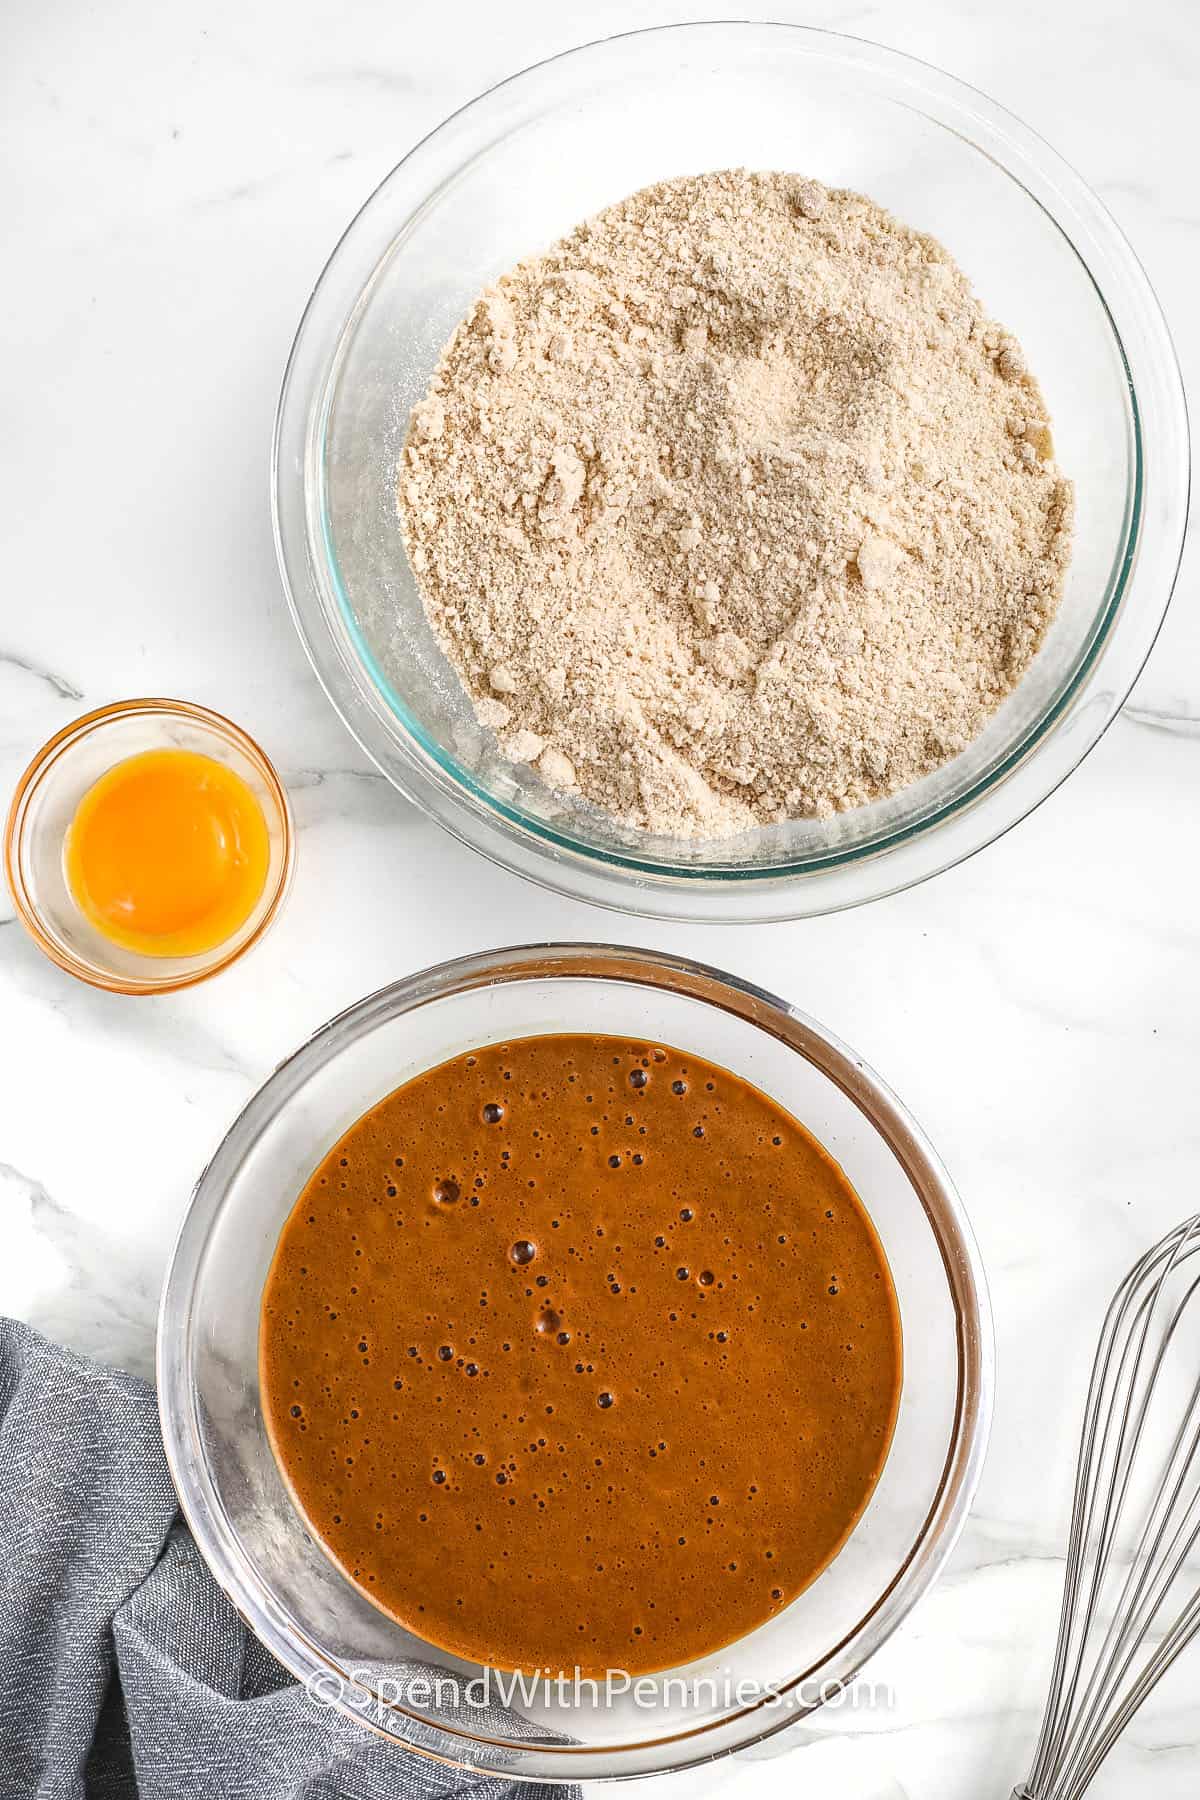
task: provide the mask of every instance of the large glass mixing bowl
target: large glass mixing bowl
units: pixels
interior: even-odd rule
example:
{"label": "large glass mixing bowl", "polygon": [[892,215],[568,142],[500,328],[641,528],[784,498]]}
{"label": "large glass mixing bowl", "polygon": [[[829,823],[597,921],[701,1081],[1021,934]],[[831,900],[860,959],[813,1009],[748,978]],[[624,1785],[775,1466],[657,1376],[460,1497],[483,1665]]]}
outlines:
{"label": "large glass mixing bowl", "polygon": [[[962,1528],[982,1467],[992,1406],[994,1348],[986,1287],[973,1237],[952,1183],[919,1127],[888,1088],[839,1040],[785,1003],[719,972],[658,953],[593,945],[548,945],[476,955],[420,973],[368,997],[331,1022],[275,1072],[235,1122],[199,1181],[168,1270],[160,1317],[158,1375],[165,1445],[185,1515],[207,1563],[255,1635],[315,1694],[400,1745],[486,1774],[564,1781],[644,1775],[687,1767],[756,1743],[831,1700],[901,1622],[941,1569]],[[283,1483],[265,1432],[258,1378],[258,1329],[263,1286],[279,1234],[305,1179],[355,1119],[402,1082],[475,1045],[560,1031],[610,1033],[683,1047],[753,1082],[810,1128],[847,1173],[878,1229],[896,1286],[904,1337],[904,1377],[895,1435],[881,1479],[846,1545],[817,1581],[774,1618],[713,1656],[649,1679],[640,1691],[537,1690],[497,1710],[498,1689],[478,1687],[483,1671],[418,1639],[372,1605],[315,1543]]]}
{"label": "large glass mixing bowl", "polygon": [[[1168,602],[1182,544],[1188,489],[1187,424],[1180,377],[1165,324],[1144,273],[1116,225],[1079,177],[1034,134],[981,94],[915,60],[860,41],[793,26],[731,23],[662,28],[593,44],[522,73],[463,108],[413,150],[373,194],[334,251],[303,317],[280,398],[273,468],[278,550],[293,613],[319,679],[364,750],[400,789],[456,835],[504,866],[565,893],[647,915],[740,920],[797,917],[858,903],[930,876],[996,838],[1053,790],[1091,748],[1123,702],[1150,648]],[[862,191],[948,246],[991,314],[1019,337],[1049,400],[1060,464],[1077,484],[1077,540],[1061,610],[1033,666],[974,743],[932,775],[881,801],[827,820],[800,820],[713,842],[641,834],[545,786],[534,770],[506,760],[435,643],[398,533],[395,468],[410,408],[424,393],[441,348],[482,287],[524,256],[544,248],[584,216],[659,178],[729,166],[794,170]]]}

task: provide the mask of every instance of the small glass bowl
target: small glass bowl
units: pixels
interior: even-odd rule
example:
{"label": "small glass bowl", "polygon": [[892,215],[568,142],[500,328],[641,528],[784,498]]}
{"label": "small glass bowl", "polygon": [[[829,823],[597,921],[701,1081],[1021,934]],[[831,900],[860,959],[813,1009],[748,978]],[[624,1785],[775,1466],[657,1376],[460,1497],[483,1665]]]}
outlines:
{"label": "small glass bowl", "polygon": [[[523,72],[462,108],[412,150],[368,200],[333,252],[300,324],[279,403],[273,465],[277,549],[295,620],[317,675],[357,741],[389,779],[447,829],[500,864],[559,892],[626,911],[697,920],[761,921],[825,913],[899,890],[947,868],[1000,836],[1055,790],[1089,751],[1120,708],[1154,641],[1175,581],[1187,512],[1189,448],[1183,389],[1169,334],[1143,269],[1102,203],[1050,147],[999,105],[927,64],[857,39],[788,24],[717,22],[662,27],[594,43]],[[1061,606],[1032,667],[963,753],[900,792],[828,819],[800,819],[713,841],[641,833],[546,785],[535,768],[506,759],[435,641],[401,543],[395,501],[397,462],[411,406],[424,395],[443,344],[487,283],[603,206],[664,177],[735,166],[798,171],[866,194],[947,245],[989,312],[1020,339],[1048,399],[1058,460],[1076,489],[1075,547]]]}
{"label": "small glass bowl", "polygon": [[[94,986],[116,993],[139,995],[170,992],[200,982],[230,965],[260,938],[279,911],[291,878],[295,853],[293,821],[285,789],[265,753],[243,730],[221,715],[189,702],[151,698],[120,702],[89,713],[61,730],[39,751],[18,783],[8,815],[5,837],[5,871],[19,917],[43,952],[63,970]],[[111,767],[134,754],[165,747],[196,751],[228,766],[248,784],[262,808],[269,834],[270,858],[262,895],[240,929],[212,949],[194,956],[148,957],[110,942],[81,914],[68,889],[63,858],[67,829],[84,794]]]}
{"label": "small glass bowl", "polygon": [[[310,1691],[398,1745],[482,1774],[545,1781],[614,1779],[682,1769],[755,1744],[836,1696],[935,1580],[962,1529],[982,1468],[993,1401],[993,1340],[985,1277],[961,1203],[932,1146],[896,1097],[855,1054],[805,1014],[730,975],[662,953],[606,945],[560,944],[491,951],[425,970],[367,997],[330,1022],[275,1071],[235,1122],[199,1180],[173,1253],[160,1306],[157,1373],[165,1447],[181,1504],[202,1555],[252,1632]],[[479,1044],[558,1032],[607,1033],[682,1046],[755,1084],[810,1128],[852,1181],[879,1232],[895,1282],[904,1336],[904,1378],[895,1433],[883,1474],[850,1538],[823,1574],[782,1613],[711,1656],[651,1678],[638,1692],[537,1691],[499,1705],[497,1685],[481,1696],[482,1669],[426,1643],[379,1610],[319,1548],[284,1484],[265,1430],[259,1386],[258,1337],[263,1285],[281,1229],[305,1180],[354,1119],[403,1082]]]}

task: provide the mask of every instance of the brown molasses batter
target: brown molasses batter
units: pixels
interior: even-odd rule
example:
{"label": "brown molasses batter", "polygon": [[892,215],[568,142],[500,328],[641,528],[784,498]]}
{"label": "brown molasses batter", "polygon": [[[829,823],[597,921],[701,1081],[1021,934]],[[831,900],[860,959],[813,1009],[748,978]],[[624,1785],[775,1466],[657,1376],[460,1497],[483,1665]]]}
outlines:
{"label": "brown molasses batter", "polygon": [[265,1287],[261,1334],[261,1396],[274,1453],[304,1516],[331,1556],[375,1603],[427,1641],[473,1661],[508,1669],[653,1672],[714,1652],[780,1611],[828,1565],[865,1507],[887,1454],[898,1403],[902,1356],[895,1294],[879,1239],[841,1170],[797,1122],[749,1084],[691,1054],[616,1038],[558,1035],[478,1048],[404,1085],[359,1120],[318,1167],[285,1225]]}

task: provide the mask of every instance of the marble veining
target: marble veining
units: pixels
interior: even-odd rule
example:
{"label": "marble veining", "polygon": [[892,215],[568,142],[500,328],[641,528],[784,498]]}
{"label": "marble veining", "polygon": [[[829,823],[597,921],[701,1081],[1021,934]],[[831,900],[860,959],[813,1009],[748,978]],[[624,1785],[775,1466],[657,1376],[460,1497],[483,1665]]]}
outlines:
{"label": "marble veining", "polygon": [[[77,987],[41,958],[0,895],[0,1307],[89,1352],[149,1374],[160,1273],[194,1180],[224,1129],[274,1064],[333,1012],[394,976],[488,944],[579,936],[649,943],[721,964],[786,995],[833,1026],[893,1083],[930,1132],[963,1192],[991,1275],[1000,1381],[992,1449],[976,1508],[946,1577],[867,1670],[875,1703],[799,1725],[760,1750],[654,1792],[940,1800],[1007,1793],[1027,1764],[1044,1690],[1058,1601],[1076,1428],[1092,1341],[1110,1290],[1134,1254],[1198,1203],[1200,1010],[1200,628],[1193,555],[1186,557],[1173,611],[1127,709],[1082,769],[1031,820],[957,871],[861,912],[792,926],[737,930],[648,924],[586,909],[495,872],[415,813],[364,760],[320,693],[290,626],[273,560],[266,461],[275,396],[298,315],[328,251],[357,206],[409,146],[461,102],[517,68],[589,36],[729,9],[695,0],[531,0],[507,10],[456,0],[425,10],[303,0],[80,11],[16,0],[8,13],[0,99],[6,130],[5,418],[6,584],[0,615],[0,790],[9,791],[33,748],[84,710],[123,695],[177,693],[229,712],[267,745],[290,786],[300,831],[298,878],[282,920],[254,956],[211,984],[169,999],[130,1002]],[[775,15],[873,36],[956,71],[1044,133],[1097,187],[1135,243],[1171,319],[1186,379],[1200,392],[1194,134],[1200,14],[1175,0],[1065,0],[1057,7],[983,0],[897,0],[893,5],[777,0]],[[1199,1648],[1137,1720],[1093,1791],[1182,1800],[1200,1787]]]}

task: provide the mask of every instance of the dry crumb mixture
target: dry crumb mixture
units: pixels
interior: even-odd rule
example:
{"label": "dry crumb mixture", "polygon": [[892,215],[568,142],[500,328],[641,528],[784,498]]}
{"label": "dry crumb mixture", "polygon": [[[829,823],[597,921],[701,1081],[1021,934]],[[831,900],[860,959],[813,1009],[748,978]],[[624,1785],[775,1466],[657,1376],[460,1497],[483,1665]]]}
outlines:
{"label": "dry crumb mixture", "polygon": [[787,174],[728,171],[664,182],[609,208],[487,289],[455,333],[411,422],[397,479],[401,527],[435,633],[505,753],[632,825],[672,835],[716,836],[789,817],[826,815],[876,799],[926,774],[973,739],[1033,658],[1060,599],[1070,546],[1072,487],[1055,466],[1045,404],[1015,339],[987,318],[946,249],[860,195]]}

